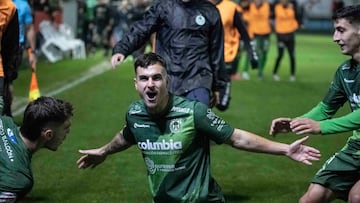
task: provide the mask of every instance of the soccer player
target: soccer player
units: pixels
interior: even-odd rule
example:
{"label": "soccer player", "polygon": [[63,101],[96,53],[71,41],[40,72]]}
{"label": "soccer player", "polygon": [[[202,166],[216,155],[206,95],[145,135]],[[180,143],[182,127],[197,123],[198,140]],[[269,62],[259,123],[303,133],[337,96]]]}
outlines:
{"label": "soccer player", "polygon": [[[278,133],[292,131],[300,135],[309,133],[326,135],[344,132],[353,131],[353,135],[348,140],[344,147],[327,160],[323,166],[315,175],[307,191],[300,200],[301,203],[317,203],[330,202],[337,198],[353,203],[360,203],[360,175],[359,171],[360,163],[360,113],[359,109],[360,105],[359,85],[360,79],[360,5],[356,5],[346,7],[337,11],[333,16],[334,28],[333,40],[339,45],[342,53],[351,57],[340,65],[337,70],[329,89],[323,100],[307,113],[297,118],[278,118],[273,120],[269,133],[274,136]],[[335,114],[348,100],[352,112],[346,115],[336,118],[332,118]]]}
{"label": "soccer player", "polygon": [[32,188],[34,182],[31,167],[31,159],[34,153],[41,148],[46,148],[55,152],[66,137],[70,130],[73,107],[70,103],[50,97],[43,96],[35,100],[28,104],[24,112],[22,125],[19,128],[10,117],[4,116],[0,116],[0,202],[10,203],[20,201]]}
{"label": "soccer player", "polygon": [[307,137],[300,139],[289,145],[271,141],[246,131],[229,126],[225,121],[217,116],[205,104],[169,93],[167,87],[169,82],[164,59],[153,53],[139,56],[134,64],[135,72],[135,87],[141,98],[129,106],[126,116],[126,126],[118,132],[109,143],[97,149],[78,150],[83,155],[77,162],[78,168],[82,169],[95,167],[104,161],[110,155],[127,149],[133,145],[137,146],[142,153],[145,162],[147,166],[149,183],[154,202],[224,202],[224,198],[219,186],[211,175],[210,168],[210,139],[219,144],[226,143],[237,149],[279,155],[285,155],[294,160],[310,165],[312,160],[318,160],[321,152],[311,147],[301,144],[306,141]]}

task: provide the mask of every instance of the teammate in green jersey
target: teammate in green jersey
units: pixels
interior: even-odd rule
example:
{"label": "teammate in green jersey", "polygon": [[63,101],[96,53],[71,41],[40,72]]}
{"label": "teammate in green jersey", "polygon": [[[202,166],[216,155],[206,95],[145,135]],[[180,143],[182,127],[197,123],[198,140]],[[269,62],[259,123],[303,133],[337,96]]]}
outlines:
{"label": "teammate in green jersey", "polygon": [[210,170],[210,139],[218,144],[226,143],[235,148],[255,152],[259,152],[278,155],[285,155],[294,160],[310,165],[312,160],[319,160],[320,152],[314,148],[303,145],[307,137],[298,140],[290,145],[271,141],[246,131],[229,126],[225,121],[214,114],[210,108],[200,102],[189,100],[183,97],[173,95],[168,93],[167,87],[169,83],[164,60],[159,56],[153,53],[142,55],[135,60],[135,87],[142,99],[131,104],[126,115],[126,126],[116,134],[112,141],[100,148],[87,150],[78,150],[83,155],[77,162],[78,168],[82,169],[95,167],[106,159],[108,155],[125,150],[135,144],[142,153],[148,172],[148,177],[150,189],[154,202],[158,203],[195,202],[224,202],[224,198],[220,188],[212,176]]}
{"label": "teammate in green jersey", "polygon": [[11,117],[4,116],[0,116],[0,202],[11,203],[16,202],[21,199],[32,189],[33,183],[33,179],[31,167],[31,158],[34,153],[41,148],[46,148],[52,151],[56,151],[59,146],[64,140],[70,129],[73,108],[71,104],[62,100],[43,96],[29,103],[24,112],[22,126],[18,128]]}
{"label": "teammate in green jersey", "polygon": [[[292,131],[298,134],[322,134],[322,135],[353,131],[353,135],[348,140],[344,147],[327,161],[314,177],[307,191],[299,201],[303,203],[319,203],[330,202],[337,198],[353,203],[360,203],[360,101],[360,5],[346,7],[336,12],[333,17],[334,26],[335,30],[333,35],[333,39],[340,47],[342,53],[352,57],[340,65],[336,72],[333,80],[327,93],[322,101],[307,113],[297,118],[278,118],[273,120],[270,130],[270,135],[275,135],[281,132],[288,132]],[[352,112],[342,117],[332,118],[340,107],[348,101]]]}

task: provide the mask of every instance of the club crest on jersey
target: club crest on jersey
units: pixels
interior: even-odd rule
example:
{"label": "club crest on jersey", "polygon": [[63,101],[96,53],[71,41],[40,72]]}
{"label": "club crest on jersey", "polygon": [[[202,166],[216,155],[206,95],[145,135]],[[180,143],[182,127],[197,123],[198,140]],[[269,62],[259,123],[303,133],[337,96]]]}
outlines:
{"label": "club crest on jersey", "polygon": [[176,133],[180,131],[182,127],[182,123],[180,119],[175,119],[171,121],[169,125],[169,126],[171,133]]}
{"label": "club crest on jersey", "polygon": [[130,115],[135,114],[142,112],[141,107],[138,105],[136,105],[132,107],[129,111],[129,113]]}
{"label": "club crest on jersey", "polygon": [[201,26],[205,24],[205,17],[200,14],[201,15],[196,16],[195,20],[196,24]]}

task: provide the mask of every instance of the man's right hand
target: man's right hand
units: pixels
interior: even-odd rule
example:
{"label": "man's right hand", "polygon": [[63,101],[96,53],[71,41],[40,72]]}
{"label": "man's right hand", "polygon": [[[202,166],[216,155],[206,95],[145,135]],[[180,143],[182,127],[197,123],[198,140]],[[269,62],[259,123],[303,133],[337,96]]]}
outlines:
{"label": "man's right hand", "polygon": [[117,65],[121,63],[125,60],[125,56],[124,55],[120,53],[117,53],[113,55],[111,59],[111,64],[113,69],[116,68]]}

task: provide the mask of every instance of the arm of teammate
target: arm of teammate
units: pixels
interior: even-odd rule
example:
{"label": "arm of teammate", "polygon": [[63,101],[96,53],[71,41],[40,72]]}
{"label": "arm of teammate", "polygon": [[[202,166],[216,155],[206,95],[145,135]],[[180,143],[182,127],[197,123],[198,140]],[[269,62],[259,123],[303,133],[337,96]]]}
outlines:
{"label": "arm of teammate", "polygon": [[293,119],[289,118],[277,118],[273,120],[270,128],[269,135],[274,136],[279,133],[283,133],[294,132],[298,134],[302,134],[307,133],[316,134],[320,133],[320,123],[316,121],[329,120],[337,111],[338,107],[331,107],[323,102],[319,102],[317,105],[308,112],[302,115],[298,118]]}
{"label": "arm of teammate", "polygon": [[346,115],[336,118],[318,121],[307,118],[297,118],[293,119],[290,123],[290,127],[294,133],[301,135],[307,133],[312,134],[322,134],[322,135],[339,133],[346,132],[359,129],[360,127],[360,111],[356,110]]}
{"label": "arm of teammate", "polygon": [[79,152],[84,155],[79,159],[78,158],[77,164],[79,169],[93,168],[102,163],[106,159],[108,155],[116,153],[125,150],[131,146],[131,143],[130,143],[125,139],[123,135],[123,131],[121,129],[121,131],[117,133],[113,139],[107,144],[101,147],[96,149],[84,150],[79,150]]}
{"label": "arm of teammate", "polygon": [[314,148],[302,144],[308,139],[308,136],[297,140],[289,145],[290,144],[286,144],[272,141],[262,137],[246,131],[239,129],[235,129],[233,133],[229,139],[228,138],[228,143],[235,148],[253,152],[264,153],[276,155],[284,155],[296,161],[303,163],[307,165],[312,165],[312,161],[319,160],[321,156],[320,151]]}

